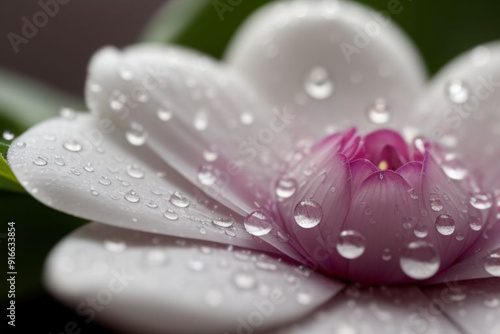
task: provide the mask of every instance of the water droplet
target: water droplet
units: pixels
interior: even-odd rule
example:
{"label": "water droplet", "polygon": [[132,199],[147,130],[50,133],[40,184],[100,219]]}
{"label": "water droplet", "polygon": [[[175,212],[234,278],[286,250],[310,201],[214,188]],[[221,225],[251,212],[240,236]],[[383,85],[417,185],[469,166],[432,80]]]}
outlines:
{"label": "water droplet", "polygon": [[214,184],[217,180],[219,176],[219,170],[215,168],[211,165],[203,165],[199,167],[198,174],[197,176],[200,183],[205,186],[210,186]]}
{"label": "water droplet", "polygon": [[276,195],[280,198],[285,199],[289,198],[296,192],[297,186],[295,179],[289,178],[287,177],[283,177],[278,180],[276,184],[275,191]]}
{"label": "water droplet", "polygon": [[136,203],[140,201],[140,197],[134,190],[130,190],[130,191],[126,193],[124,197],[127,201],[132,203]]}
{"label": "water droplet", "polygon": [[462,233],[458,232],[460,233],[457,233],[456,237],[455,237],[457,241],[462,241],[466,238],[465,237]]}
{"label": "water droplet", "polygon": [[365,249],[365,239],[359,232],[352,230],[345,230],[340,233],[338,242],[336,246],[338,253],[342,256],[347,259],[354,259],[360,257],[364,253]]}
{"label": "water droplet", "polygon": [[244,272],[239,272],[241,273],[236,273],[233,277],[233,282],[237,288],[245,290],[253,289],[256,285],[256,280],[254,276],[252,274]]}
{"label": "water droplet", "polygon": [[178,192],[174,192],[170,197],[169,201],[174,205],[181,208],[185,208],[189,206],[190,202],[188,198],[184,197],[183,195]]}
{"label": "water droplet", "polygon": [[430,206],[432,211],[437,212],[441,211],[444,207],[442,200],[441,200],[439,195],[435,193],[431,193],[429,196],[429,200]]}
{"label": "water droplet", "polygon": [[441,214],[436,218],[435,225],[438,232],[442,235],[452,235],[455,230],[455,221],[452,216],[451,216],[447,214]]}
{"label": "water droplet", "polygon": [[218,154],[215,149],[211,148],[210,148],[203,151],[203,155],[204,159],[208,162],[212,162],[218,159]]}
{"label": "water droplet", "polygon": [[201,131],[205,130],[207,128],[208,124],[208,113],[206,109],[200,109],[196,114],[194,118],[194,126],[196,130]]}
{"label": "water droplet", "polygon": [[65,166],[65,163],[64,158],[58,155],[55,155],[54,158],[54,163],[59,166]]}
{"label": "water droplet", "polygon": [[157,114],[158,118],[162,121],[166,122],[172,119],[173,114],[172,111],[165,109],[158,109]]}
{"label": "water droplet", "polygon": [[478,67],[484,66],[485,65],[489,62],[491,57],[491,53],[489,49],[487,47],[483,46],[478,46],[472,51],[471,58],[473,66]]}
{"label": "water droplet", "polygon": [[128,81],[132,80],[133,76],[133,73],[128,69],[124,67],[121,67],[119,70],[119,74],[122,79],[126,81]]}
{"label": "water droplet", "polygon": [[26,147],[26,143],[22,141],[18,141],[16,144],[17,147],[20,148],[24,148]]}
{"label": "water droplet", "polygon": [[424,224],[419,224],[414,230],[414,235],[419,238],[425,238],[428,234],[428,229],[426,225]]}
{"label": "water droplet", "polygon": [[312,98],[320,100],[326,99],[332,95],[334,88],[334,83],[331,79],[326,69],[322,67],[314,67],[311,71],[306,78],[304,86],[306,91]]}
{"label": "water droplet", "polygon": [[129,143],[134,146],[142,146],[146,141],[147,137],[147,133],[142,125],[141,125],[137,123],[133,122],[129,131],[126,132],[126,138]]}
{"label": "water droplet", "polygon": [[312,301],[312,297],[309,293],[299,292],[297,295],[297,302],[302,305],[309,305]]}
{"label": "water droplet", "polygon": [[111,180],[106,176],[101,176],[98,181],[101,185],[108,186],[111,184]]}
{"label": "water droplet", "polygon": [[149,208],[153,208],[152,209],[158,208],[158,204],[155,201],[151,200],[145,205]]}
{"label": "water droplet", "polygon": [[115,253],[123,252],[126,248],[126,243],[122,241],[118,240],[105,240],[104,243],[104,248],[109,251]]}
{"label": "water droplet", "polygon": [[71,152],[80,152],[83,148],[83,146],[77,141],[73,139],[66,141],[63,145],[63,147],[67,150]]}
{"label": "water droplet", "polygon": [[385,99],[379,98],[381,99],[378,99],[368,108],[367,113],[368,118],[372,123],[377,124],[385,124],[389,122],[391,118],[391,113],[387,103]]}
{"label": "water droplet", "polygon": [[400,260],[400,267],[405,274],[411,278],[416,279],[426,279],[431,277],[438,271],[440,264],[440,260],[436,251],[431,243],[424,241],[415,241],[410,243],[402,250]]}
{"label": "water droplet", "polygon": [[165,215],[163,216],[169,220],[175,221],[175,220],[179,219],[179,216],[174,210],[170,209],[166,209],[163,215]]}
{"label": "water droplet", "polygon": [[65,119],[71,120],[76,118],[76,114],[75,110],[74,110],[70,108],[62,108],[60,111],[60,116]]}
{"label": "water droplet", "polygon": [[304,199],[297,204],[294,210],[294,219],[297,224],[303,228],[312,228],[316,226],[321,222],[323,215],[322,207],[315,200],[311,199]]}
{"label": "water droplet", "polygon": [[90,173],[94,172],[94,168],[90,162],[86,164],[85,164],[83,168],[85,171]]}
{"label": "water droplet", "polygon": [[190,260],[188,264],[189,268],[194,271],[199,272],[203,271],[205,269],[205,265],[202,261],[198,260]]}
{"label": "water droplet", "polygon": [[268,234],[272,229],[272,220],[265,214],[259,211],[255,211],[247,216],[244,220],[244,226],[247,232],[255,236],[263,236]]}
{"label": "water droplet", "polygon": [[484,269],[491,275],[495,277],[500,277],[500,249],[497,249],[491,253],[486,256],[484,260]]}
{"label": "water droplet", "polygon": [[157,266],[165,263],[168,258],[166,252],[160,249],[153,249],[148,251],[147,251],[145,255],[145,259],[147,264],[153,266]]}
{"label": "water droplet", "polygon": [[221,218],[215,219],[212,220],[213,224],[214,224],[217,226],[225,228],[231,227],[234,223],[234,221],[231,217],[224,219]]}
{"label": "water droplet", "polygon": [[81,174],[75,167],[71,167],[70,170],[70,172],[76,176],[80,176]]}
{"label": "water droplet", "polygon": [[242,124],[249,125],[253,123],[254,119],[253,115],[252,114],[248,112],[243,112],[245,113],[240,114],[240,120]]}
{"label": "water droplet", "polygon": [[48,163],[46,159],[41,157],[38,157],[33,160],[33,164],[37,166],[46,166]]}
{"label": "water droplet", "polygon": [[96,190],[94,189],[96,188],[91,187],[90,191],[93,196],[98,196],[99,194],[100,193]]}
{"label": "water droplet", "polygon": [[419,199],[419,196],[414,189],[415,188],[410,188],[408,191],[408,193],[412,199],[416,200]]}
{"label": "water droplet", "polygon": [[126,173],[131,177],[136,179],[140,179],[144,178],[145,174],[144,170],[139,166],[135,164],[128,164],[126,167]]}
{"label": "water droplet", "polygon": [[490,195],[488,194],[483,194],[477,193],[479,194],[474,194],[470,199],[470,204],[475,208],[479,210],[486,210],[492,207],[493,201]]}
{"label": "water droplet", "polygon": [[469,96],[469,89],[468,87],[463,81],[459,80],[454,80],[447,84],[446,88],[446,92],[448,97],[452,103],[458,104],[462,104],[466,102],[468,100]]}
{"label": "water droplet", "polygon": [[382,252],[382,257],[383,261],[390,261],[392,258],[392,254],[390,250],[391,249],[385,248]]}
{"label": "water droplet", "polygon": [[486,296],[486,297],[483,303],[484,303],[485,306],[489,308],[495,308],[499,306],[500,304],[500,299],[494,296]]}
{"label": "water droplet", "polygon": [[2,136],[4,140],[10,141],[10,140],[14,139],[14,134],[10,131],[6,130],[4,131]]}
{"label": "water droplet", "polygon": [[454,180],[462,180],[467,176],[468,172],[467,168],[465,167],[463,163],[456,159],[451,159],[453,160],[448,160],[444,162],[443,162],[442,166],[443,170],[448,177]]}
{"label": "water droplet", "polygon": [[477,231],[481,230],[482,226],[482,219],[479,217],[470,216],[469,219],[469,225],[472,230]]}

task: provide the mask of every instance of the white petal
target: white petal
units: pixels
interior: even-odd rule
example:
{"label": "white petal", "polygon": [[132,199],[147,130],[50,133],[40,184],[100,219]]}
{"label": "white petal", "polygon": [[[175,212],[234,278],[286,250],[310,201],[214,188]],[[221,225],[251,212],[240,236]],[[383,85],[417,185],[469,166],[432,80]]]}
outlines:
{"label": "white petal", "polygon": [[[406,124],[407,111],[423,87],[424,71],[416,50],[399,28],[390,22],[390,17],[405,9],[402,5],[388,7],[388,11],[376,12],[354,2],[342,1],[283,1],[266,6],[251,18],[238,33],[228,51],[226,59],[234,66],[274,105],[286,105],[300,116],[300,128],[310,125],[314,134],[320,137],[335,127],[356,126],[364,132],[382,125],[396,127]],[[375,102],[379,108],[368,118],[368,111]]]}
{"label": "white petal", "polygon": [[[147,135],[143,142],[180,173],[197,185],[203,188],[207,194],[242,214],[255,211],[255,201],[261,201],[256,195],[256,188],[267,188],[278,156],[282,153],[286,143],[292,143],[285,129],[289,121],[279,117],[257,98],[246,82],[232,71],[209,58],[181,48],[142,45],[126,49],[122,52],[113,48],[102,49],[93,58],[90,65],[86,96],[89,107],[101,117],[109,118],[122,129],[142,128]],[[241,171],[237,169],[238,163],[242,165]]]}
{"label": "white petal", "polygon": [[446,146],[450,147],[457,151],[482,179],[484,186],[490,189],[500,186],[498,168],[500,153],[500,95],[500,43],[496,42],[478,47],[459,56],[437,74],[419,104],[418,109],[414,116],[414,121],[426,135]]}
{"label": "white petal", "polygon": [[324,307],[300,323],[277,332],[279,334],[299,334],[303,333],[326,334],[330,333],[349,334],[376,334],[425,333],[429,334],[450,333],[461,333],[443,315],[434,313],[430,315],[424,312],[429,312],[430,302],[416,286],[398,287],[374,287],[360,288],[354,285],[348,288],[334,298]]}
{"label": "white petal", "polygon": [[[321,275],[261,253],[256,253],[240,249],[226,248],[205,242],[196,242],[121,229],[96,223],[92,223],[76,231],[61,242],[52,252],[46,264],[45,282],[49,290],[86,319],[92,320],[92,314],[96,315],[96,319],[118,330],[145,333],[212,333],[235,332],[244,326],[252,330],[262,330],[288,323],[305,315],[337,293],[343,285],[328,279]],[[92,299],[96,306],[91,306]]]}
{"label": "white petal", "polygon": [[[104,119],[98,120],[90,114],[81,114],[72,119],[56,119],[47,121],[32,128],[21,136],[12,144],[8,154],[9,163],[17,177],[30,194],[46,205],[70,214],[89,219],[98,220],[112,225],[156,233],[228,243],[253,248],[270,249],[261,242],[253,239],[244,229],[242,223],[242,217],[205,196],[193,185],[174,170],[147,148],[130,146],[121,132]],[[219,227],[221,220],[225,221],[231,227]]]}
{"label": "white petal", "polygon": [[447,317],[466,333],[496,334],[500,332],[500,279],[484,279],[482,280],[458,281],[452,281],[445,284],[424,288],[423,291],[432,302],[428,307],[428,315],[437,312]]}

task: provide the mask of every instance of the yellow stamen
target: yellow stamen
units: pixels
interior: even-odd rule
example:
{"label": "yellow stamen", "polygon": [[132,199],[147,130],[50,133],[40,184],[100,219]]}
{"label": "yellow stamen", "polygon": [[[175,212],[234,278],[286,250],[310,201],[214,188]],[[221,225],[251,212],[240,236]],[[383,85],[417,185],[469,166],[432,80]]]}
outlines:
{"label": "yellow stamen", "polygon": [[383,160],[379,163],[378,168],[381,170],[387,170],[388,168],[388,163],[384,160]]}

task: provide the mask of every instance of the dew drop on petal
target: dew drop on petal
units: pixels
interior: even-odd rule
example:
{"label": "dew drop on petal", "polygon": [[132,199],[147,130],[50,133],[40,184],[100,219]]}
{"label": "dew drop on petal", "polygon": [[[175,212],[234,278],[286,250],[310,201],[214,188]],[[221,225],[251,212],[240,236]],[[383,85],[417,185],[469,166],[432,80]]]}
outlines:
{"label": "dew drop on petal", "polygon": [[500,277],[500,249],[498,249],[488,254],[484,259],[484,269],[491,275],[495,277]]}
{"label": "dew drop on petal", "polygon": [[302,305],[309,305],[312,301],[312,296],[308,293],[303,292],[299,292],[297,295],[297,302]]}
{"label": "dew drop on petal", "polygon": [[469,89],[468,87],[463,81],[459,80],[454,80],[450,82],[449,82],[446,87],[446,92],[447,96],[452,103],[457,104],[462,104],[466,102],[468,100],[469,96]]}
{"label": "dew drop on petal", "polygon": [[234,220],[231,218],[225,218],[227,219],[220,218],[216,218],[218,219],[213,219],[212,221],[214,225],[225,228],[231,227],[234,223]]}
{"label": "dew drop on petal", "polygon": [[197,176],[200,183],[205,186],[209,186],[214,185],[217,180],[219,172],[218,170],[211,165],[203,165],[199,167]]}
{"label": "dew drop on petal", "polygon": [[263,236],[268,234],[272,229],[272,221],[267,215],[259,211],[255,211],[250,214],[244,219],[244,226],[247,232],[252,235],[257,236]]}
{"label": "dew drop on petal", "polygon": [[253,123],[254,119],[254,117],[251,113],[247,112],[243,112],[245,113],[240,114],[240,122],[245,125],[249,125]]}
{"label": "dew drop on petal", "polygon": [[101,176],[98,181],[101,185],[108,186],[111,184],[111,180],[106,176]]}
{"label": "dew drop on petal", "polygon": [[385,261],[390,261],[392,258],[392,254],[390,250],[391,249],[385,248],[382,252],[382,260]]}
{"label": "dew drop on petal", "polygon": [[489,209],[493,205],[493,201],[490,195],[488,194],[484,194],[478,193],[473,195],[470,199],[470,204],[475,208],[479,210],[485,210]]}
{"label": "dew drop on petal", "polygon": [[77,141],[73,139],[66,141],[63,145],[63,147],[67,150],[71,152],[79,152],[82,150],[83,146]]}
{"label": "dew drop on petal", "polygon": [[170,110],[166,109],[158,109],[157,112],[157,116],[161,121],[166,122],[172,119],[173,114]]}
{"label": "dew drop on petal", "polygon": [[445,236],[453,234],[455,230],[455,221],[453,217],[447,214],[442,214],[437,217],[435,221],[435,225],[437,230],[441,235],[445,235]]}
{"label": "dew drop on petal", "polygon": [[371,122],[375,124],[386,124],[390,121],[391,117],[391,113],[387,103],[384,99],[377,99],[367,110],[367,116],[370,121]]}
{"label": "dew drop on petal", "polygon": [[432,211],[437,212],[441,211],[444,207],[443,203],[441,199],[438,194],[434,193],[431,193],[429,196],[429,203]]}
{"label": "dew drop on petal", "polygon": [[94,172],[94,168],[93,166],[90,162],[86,164],[83,167],[83,168],[86,172],[90,173]]}
{"label": "dew drop on petal", "polygon": [[128,164],[126,167],[126,173],[131,177],[136,179],[140,179],[144,178],[145,174],[144,170],[139,166],[135,164]]}
{"label": "dew drop on petal", "polygon": [[5,130],[2,135],[3,139],[9,141],[13,139],[14,139],[14,135],[11,131]]}
{"label": "dew drop on petal", "polygon": [[411,278],[416,279],[426,279],[432,277],[438,270],[440,266],[440,259],[434,247],[431,243],[424,241],[415,241],[410,243],[402,250],[400,260],[400,267],[405,274]]}
{"label": "dew drop on petal", "polygon": [[202,109],[198,111],[195,116],[193,122],[195,129],[199,131],[202,131],[206,129],[208,125],[208,114],[206,109]]}
{"label": "dew drop on petal", "polygon": [[105,240],[104,243],[104,248],[108,251],[115,253],[123,252],[126,248],[126,243],[122,241],[118,240],[113,240],[109,239],[111,240]]}
{"label": "dew drop on petal", "polygon": [[425,238],[428,234],[428,230],[427,226],[423,224],[419,224],[414,230],[414,235],[419,238]]}
{"label": "dew drop on petal", "polygon": [[179,216],[174,210],[170,209],[166,209],[164,212],[163,216],[169,220],[174,221],[180,218],[179,217]]}
{"label": "dew drop on petal", "polygon": [[252,274],[245,272],[238,272],[240,273],[236,273],[233,277],[233,282],[234,284],[238,289],[247,290],[253,289],[256,285],[256,279]]}
{"label": "dew drop on petal", "polygon": [[16,144],[16,147],[20,148],[24,148],[26,147],[26,143],[22,141],[18,141]]}
{"label": "dew drop on petal", "polygon": [[340,233],[338,241],[336,247],[339,254],[343,257],[347,259],[354,259],[360,257],[364,253],[366,245],[364,236],[358,232],[353,230],[345,230]]}
{"label": "dew drop on petal", "polygon": [[140,196],[133,190],[131,190],[125,194],[124,197],[128,202],[132,203],[136,203],[140,201]]}
{"label": "dew drop on petal", "polygon": [[215,290],[208,290],[206,294],[205,295],[205,300],[208,306],[212,307],[216,307],[220,305],[222,303],[223,299],[222,295],[219,291]]}
{"label": "dew drop on petal", "polygon": [[134,146],[142,146],[146,141],[147,137],[147,133],[142,125],[134,122],[131,125],[130,129],[126,132],[126,138],[129,143]]}
{"label": "dew drop on petal", "polygon": [[38,157],[33,160],[33,164],[37,166],[46,166],[48,163],[46,159],[42,157]]}
{"label": "dew drop on petal", "polygon": [[276,195],[280,198],[285,199],[289,198],[296,192],[297,186],[295,179],[291,178],[283,177],[278,180],[276,184],[275,191]]}
{"label": "dew drop on petal", "polygon": [[304,85],[304,87],[309,96],[315,99],[322,100],[327,98],[331,96],[334,90],[334,83],[326,69],[322,67],[314,67],[307,76]]}
{"label": "dew drop on petal", "polygon": [[203,155],[204,159],[208,162],[212,162],[218,159],[218,154],[216,150],[212,148],[210,148],[203,151]]}
{"label": "dew drop on petal", "polygon": [[448,177],[454,180],[462,180],[468,175],[468,171],[464,164],[459,161],[460,160],[452,159],[454,160],[450,160],[443,162],[442,166],[443,170]]}
{"label": "dew drop on petal", "polygon": [[312,228],[316,226],[322,221],[323,213],[321,205],[312,199],[304,199],[297,204],[294,210],[294,219],[297,224],[303,228]]}
{"label": "dew drop on petal", "polygon": [[181,194],[178,192],[174,192],[170,197],[169,201],[174,205],[180,208],[184,208],[188,207],[190,203],[189,199],[185,197]]}
{"label": "dew drop on petal", "polygon": [[482,226],[482,219],[479,217],[470,216],[469,219],[469,224],[470,228],[474,231],[477,231],[481,230]]}

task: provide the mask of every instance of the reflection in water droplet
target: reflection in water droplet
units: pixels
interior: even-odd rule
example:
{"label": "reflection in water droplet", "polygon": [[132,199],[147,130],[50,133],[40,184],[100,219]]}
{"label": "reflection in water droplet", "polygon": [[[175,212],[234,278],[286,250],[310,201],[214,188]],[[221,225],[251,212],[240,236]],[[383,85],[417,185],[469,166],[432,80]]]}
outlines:
{"label": "reflection in water droplet", "polygon": [[272,220],[264,213],[259,211],[255,211],[247,216],[244,220],[244,226],[247,232],[255,236],[263,236],[268,234],[272,229]]}
{"label": "reflection in water droplet", "polygon": [[303,228],[312,228],[316,226],[320,223],[323,216],[322,208],[319,203],[312,199],[304,199],[297,204],[294,210],[294,219],[297,224]]}
{"label": "reflection in water droplet", "polygon": [[400,260],[400,267],[405,274],[411,278],[416,279],[426,279],[431,277],[438,271],[440,264],[439,256],[431,243],[424,241],[415,241],[410,243],[402,250]]}
{"label": "reflection in water droplet", "polygon": [[435,225],[438,232],[442,235],[452,235],[455,230],[455,221],[452,216],[451,216],[447,214],[441,214],[436,218]]}
{"label": "reflection in water droplet", "polygon": [[454,80],[447,84],[446,89],[446,93],[449,99],[452,103],[458,104],[462,104],[466,102],[468,100],[469,96],[469,89],[468,87],[463,81],[459,80]]}
{"label": "reflection in water droplet", "polygon": [[304,85],[305,89],[309,96],[315,99],[322,100],[327,98],[331,96],[334,90],[334,83],[330,77],[326,69],[322,67],[314,67],[311,71],[306,78]]}
{"label": "reflection in water droplet", "polygon": [[343,257],[347,259],[354,259],[360,257],[364,253],[365,249],[365,239],[359,232],[352,230],[345,230],[340,233],[338,241],[336,247],[339,254]]}
{"label": "reflection in water droplet", "polygon": [[387,103],[385,99],[379,98],[381,99],[378,99],[368,108],[367,113],[368,118],[372,123],[377,124],[385,124],[389,122],[391,118],[391,113]]}

